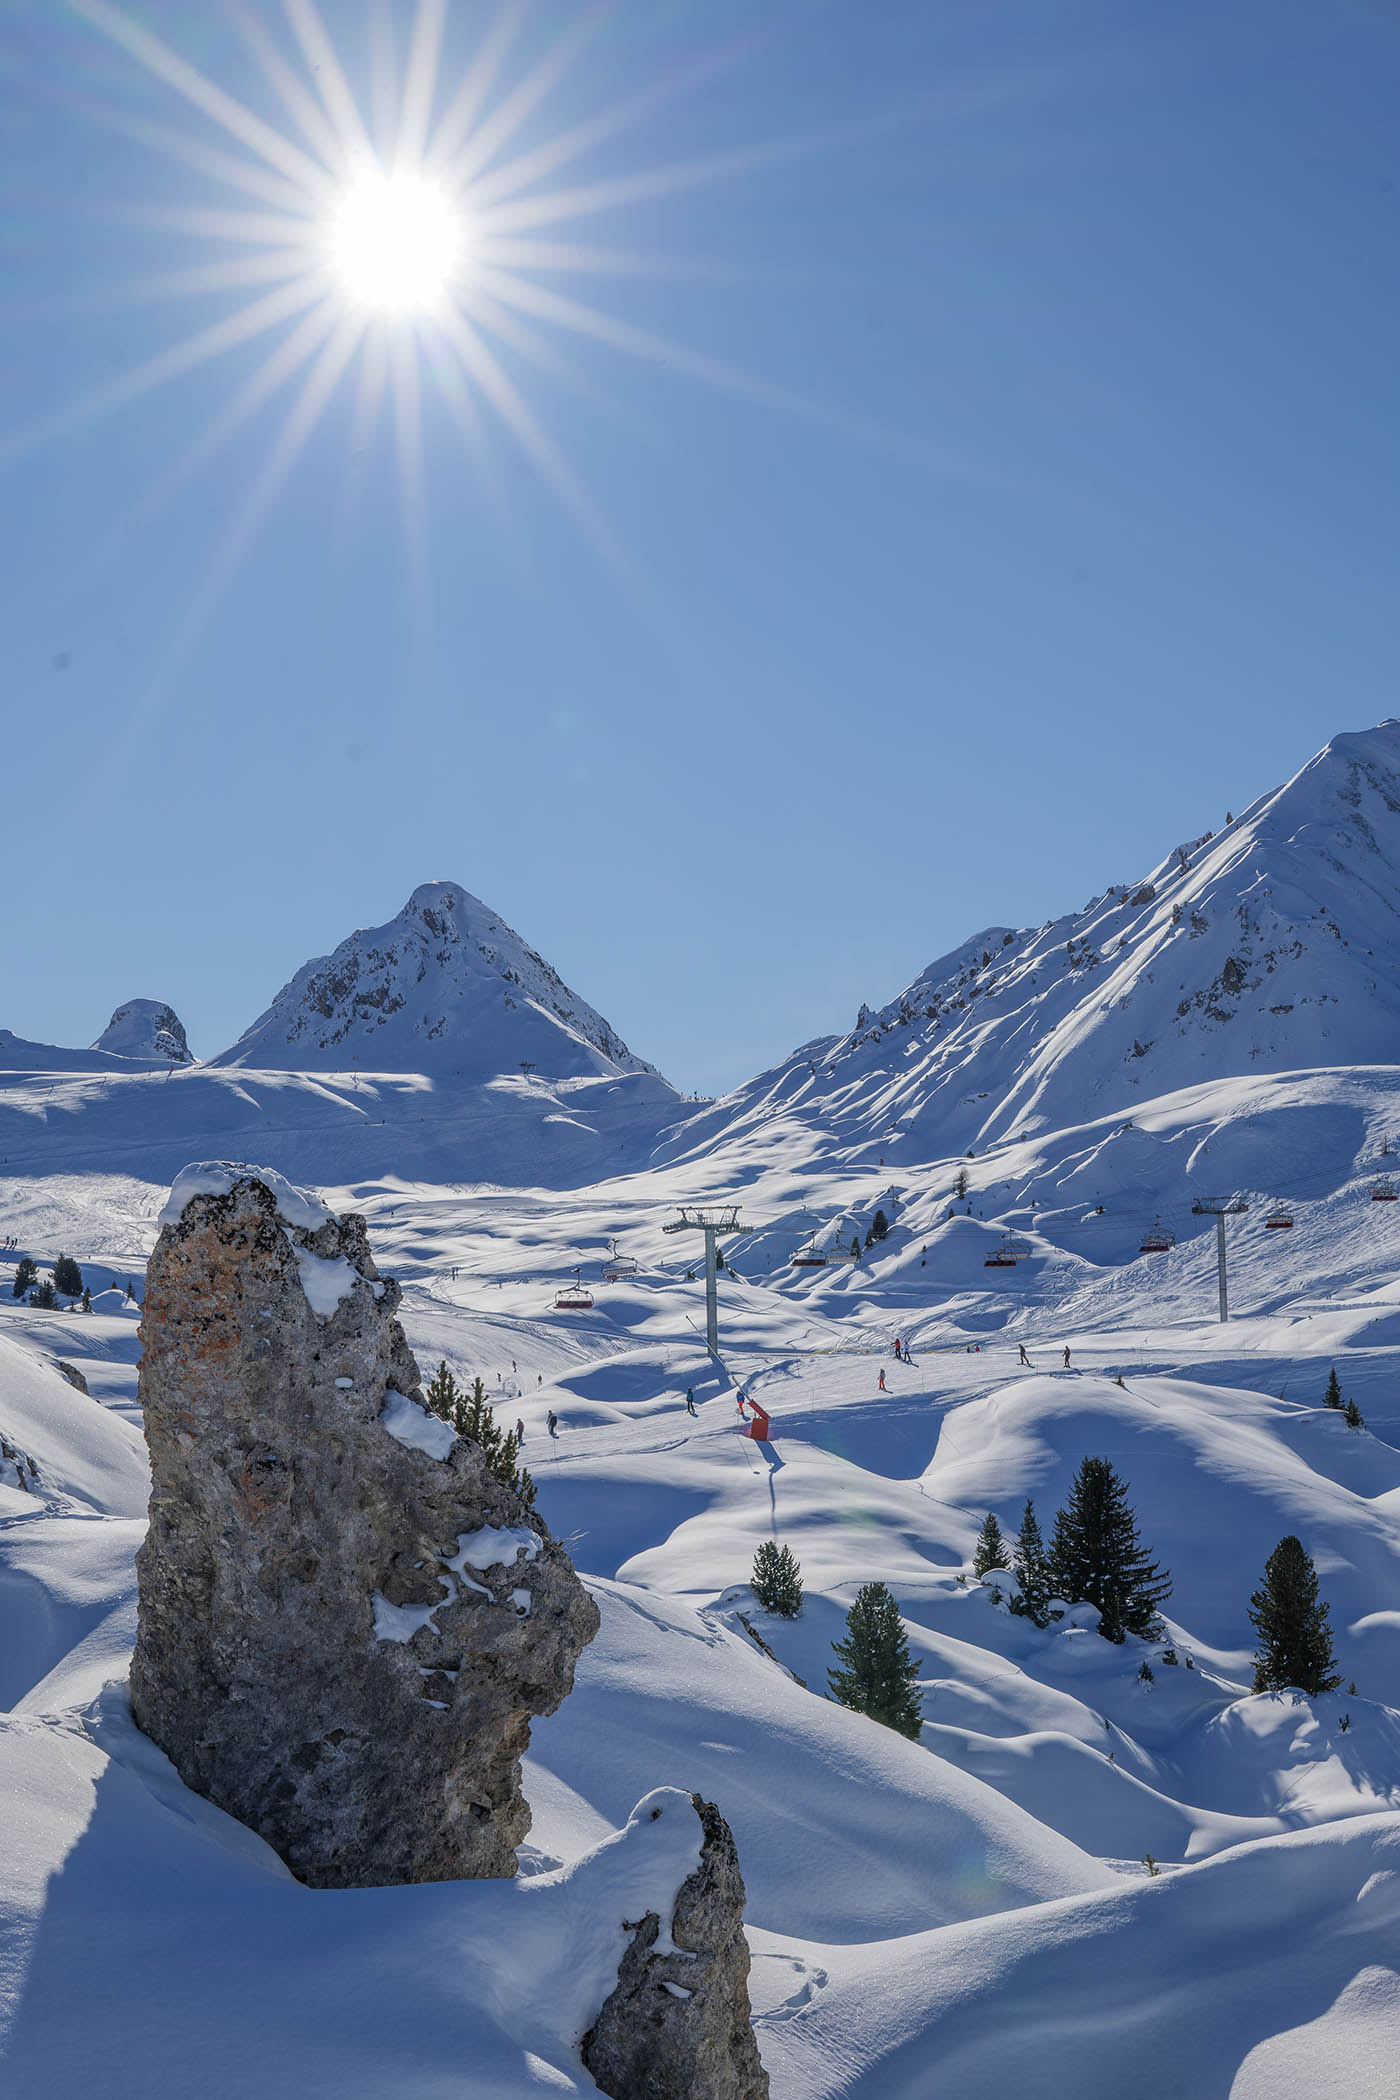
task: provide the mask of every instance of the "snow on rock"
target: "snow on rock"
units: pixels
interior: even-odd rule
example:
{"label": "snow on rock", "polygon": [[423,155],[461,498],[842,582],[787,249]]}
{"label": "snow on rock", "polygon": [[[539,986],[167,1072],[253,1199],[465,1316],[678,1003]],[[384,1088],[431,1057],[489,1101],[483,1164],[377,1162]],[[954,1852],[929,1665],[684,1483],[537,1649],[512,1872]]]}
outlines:
{"label": "snow on rock", "polygon": [[484,1079],[531,1065],[549,1079],[655,1071],[633,1055],[604,1018],[568,987],[553,969],[492,911],[458,884],[435,882],[419,886],[398,916],[385,925],[352,933],[331,955],[305,964],[238,1041],[212,1063],[262,1069],[410,1071]]}
{"label": "snow on rock", "polygon": [[541,1549],[541,1541],[538,1534],[527,1526],[495,1527],[487,1525],[472,1533],[459,1535],[457,1556],[444,1564],[459,1574],[468,1566],[482,1572],[499,1566],[512,1567],[522,1554],[531,1562],[537,1558]]}
{"label": "snow on rock", "polygon": [[226,1196],[243,1182],[258,1182],[272,1194],[278,1218],[298,1231],[314,1233],[331,1220],[333,1214],[321,1200],[306,1189],[296,1187],[274,1168],[230,1161],[200,1161],[185,1167],[176,1177],[157,1222],[162,1227],[177,1223],[195,1196]]}
{"label": "snow on rock", "polygon": [[303,1291],[314,1313],[321,1319],[330,1319],[360,1278],[347,1257],[325,1257],[303,1248],[296,1248],[295,1253]]}
{"label": "snow on rock", "polygon": [[[449,1457],[457,1438],[452,1427],[417,1401],[399,1392],[390,1390],[379,1418],[381,1425],[400,1443],[441,1461]],[[336,1379],[337,1388],[348,1389],[353,1381]]]}
{"label": "snow on rock", "polygon": [[130,1058],[164,1059],[172,1063],[185,1064],[193,1061],[183,1025],[173,1009],[163,1002],[147,999],[137,999],[118,1006],[107,1027],[91,1047],[95,1050]]}
{"label": "snow on rock", "polygon": [[[308,1301],[300,1273],[303,1252],[374,1281],[363,1217],[330,1218],[312,1234],[282,1221],[280,1191],[246,1176],[192,1196],[163,1229],[148,1269],[139,1388],[152,1464],[152,1524],[137,1559],[141,1615],[130,1684],[135,1717],[190,1784],[261,1834],[307,1884],[343,1888],[515,1872],[515,1850],[530,1824],[519,1776],[531,1718],[562,1701],[598,1616],[565,1553],[512,1490],[489,1474],[479,1447],[458,1438],[447,1464],[387,1433],[378,1415],[386,1389],[416,1399],[420,1376],[396,1317],[399,1289],[347,1291],[324,1319]],[[441,1542],[495,1525],[517,1559],[519,1536],[529,1540],[531,1613],[482,1610],[475,1593],[505,1605],[512,1577],[467,1588],[444,1568]]]}

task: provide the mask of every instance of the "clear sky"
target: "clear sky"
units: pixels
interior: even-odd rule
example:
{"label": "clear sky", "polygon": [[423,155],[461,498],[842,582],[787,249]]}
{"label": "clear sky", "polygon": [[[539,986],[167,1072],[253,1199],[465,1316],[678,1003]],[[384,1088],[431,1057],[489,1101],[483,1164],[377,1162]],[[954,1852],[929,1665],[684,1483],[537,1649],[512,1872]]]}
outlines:
{"label": "clear sky", "polygon": [[[1400,6],[1382,0],[628,0],[446,5],[433,66],[434,8],[405,0],[180,0],[2,0],[0,26],[5,713],[0,1024],[42,1041],[88,1043],[124,997],[168,998],[206,1055],[236,1036],[298,965],[440,876],[474,889],[682,1088],[718,1091],[896,992],[930,960],[985,923],[1036,924],[1147,865],[1293,771],[1329,736],[1400,712],[1395,671],[1400,482]],[[451,212],[445,289],[388,316],[351,264],[342,200],[369,164],[400,171],[386,270],[413,265],[423,212]],[[412,191],[421,139],[440,192]]]}

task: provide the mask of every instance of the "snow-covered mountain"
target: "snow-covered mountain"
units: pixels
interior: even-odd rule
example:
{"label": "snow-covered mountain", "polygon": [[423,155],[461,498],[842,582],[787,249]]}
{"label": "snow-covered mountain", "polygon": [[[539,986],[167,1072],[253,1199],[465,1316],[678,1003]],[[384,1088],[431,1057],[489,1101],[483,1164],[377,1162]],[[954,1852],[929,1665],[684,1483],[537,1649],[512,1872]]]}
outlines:
{"label": "snow-covered mountain", "polygon": [[122,1004],[115,1010],[107,1027],[91,1047],[95,1050],[130,1058],[167,1060],[173,1063],[189,1063],[193,1061],[183,1024],[168,1003],[148,999],[135,999]]}
{"label": "snow-covered mountain", "polygon": [[210,1062],[261,1070],[413,1071],[483,1080],[531,1066],[546,1078],[579,1078],[626,1073],[654,1074],[654,1067],[635,1057],[605,1019],[568,987],[550,965],[483,903],[457,884],[433,881],[416,889],[400,913],[385,925],[352,933],[332,954],[306,963],[236,1043]]}
{"label": "snow-covered mountain", "polygon": [[1113,884],[1081,909],[1029,929],[988,927],[931,965],[895,999],[875,1012],[863,1007],[850,1033],[809,1043],[686,1127],[686,1145],[779,1115],[793,1117],[842,1144],[870,1146],[907,1163],[1117,1114],[1206,1080],[1349,1065],[1393,1064],[1400,1049],[1400,720],[1335,738],[1292,779],[1215,832],[1182,844],[1134,881]]}

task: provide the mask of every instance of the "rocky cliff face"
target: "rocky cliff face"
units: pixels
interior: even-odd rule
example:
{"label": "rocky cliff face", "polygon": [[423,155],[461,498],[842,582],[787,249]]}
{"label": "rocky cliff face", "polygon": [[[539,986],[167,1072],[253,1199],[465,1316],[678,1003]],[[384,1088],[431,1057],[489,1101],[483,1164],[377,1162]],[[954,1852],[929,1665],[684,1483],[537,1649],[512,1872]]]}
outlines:
{"label": "rocky cliff face", "polygon": [[571,1688],[575,1660],[598,1626],[598,1611],[540,1518],[486,1470],[481,1453],[421,1407],[417,1367],[395,1316],[400,1291],[375,1271],[361,1218],[335,1216],[269,1170],[222,1164],[188,1170],[176,1185],[148,1271],[140,1387],[153,1474],[149,1532],[138,1556],[141,1617],[130,1686],[135,1717],[192,1787],[259,1832],[308,1885],[342,1887],[515,1873],[515,1849],[530,1825],[519,1776],[532,1715],[552,1712]]}
{"label": "rocky cliff face", "polygon": [[614,2100],[767,2100],[769,2085],[753,2034],[748,1993],[749,1955],[742,1928],[745,1893],[732,1834],[719,1810],[696,1795],[691,1798],[703,1832],[699,1865],[681,1885],[667,1930],[654,1910],[634,1924],[632,1941],[620,1965],[617,1985],[582,2044],[583,2059],[599,2089]]}

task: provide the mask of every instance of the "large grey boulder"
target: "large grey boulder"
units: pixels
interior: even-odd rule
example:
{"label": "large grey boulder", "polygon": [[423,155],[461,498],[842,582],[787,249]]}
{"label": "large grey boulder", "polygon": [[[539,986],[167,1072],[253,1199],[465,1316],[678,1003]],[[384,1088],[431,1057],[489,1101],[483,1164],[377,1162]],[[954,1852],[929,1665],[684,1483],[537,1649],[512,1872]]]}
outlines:
{"label": "large grey boulder", "polygon": [[139,1631],[130,1684],[134,1716],[192,1787],[261,1834],[305,1884],[329,1888],[511,1874],[530,1818],[519,1780],[532,1715],[552,1713],[571,1688],[576,1659],[598,1628],[598,1611],[542,1520],[486,1469],[481,1452],[422,1408],[418,1370],[396,1317],[398,1285],[378,1276],[360,1217],[337,1217],[269,1170],[217,1163],[187,1170],[175,1187],[147,1273],[140,1389],[153,1475],[149,1533],[138,1555]]}
{"label": "large grey boulder", "polygon": [[742,1927],[745,1892],[732,1833],[716,1806],[692,1795],[703,1833],[699,1865],[680,1886],[667,1932],[655,1910],[630,1923],[634,1934],[618,1970],[618,1983],[582,2044],[583,2060],[599,2089],[613,2100],[767,2100],[770,2085],[754,2039],[748,1994],[749,1954]]}

